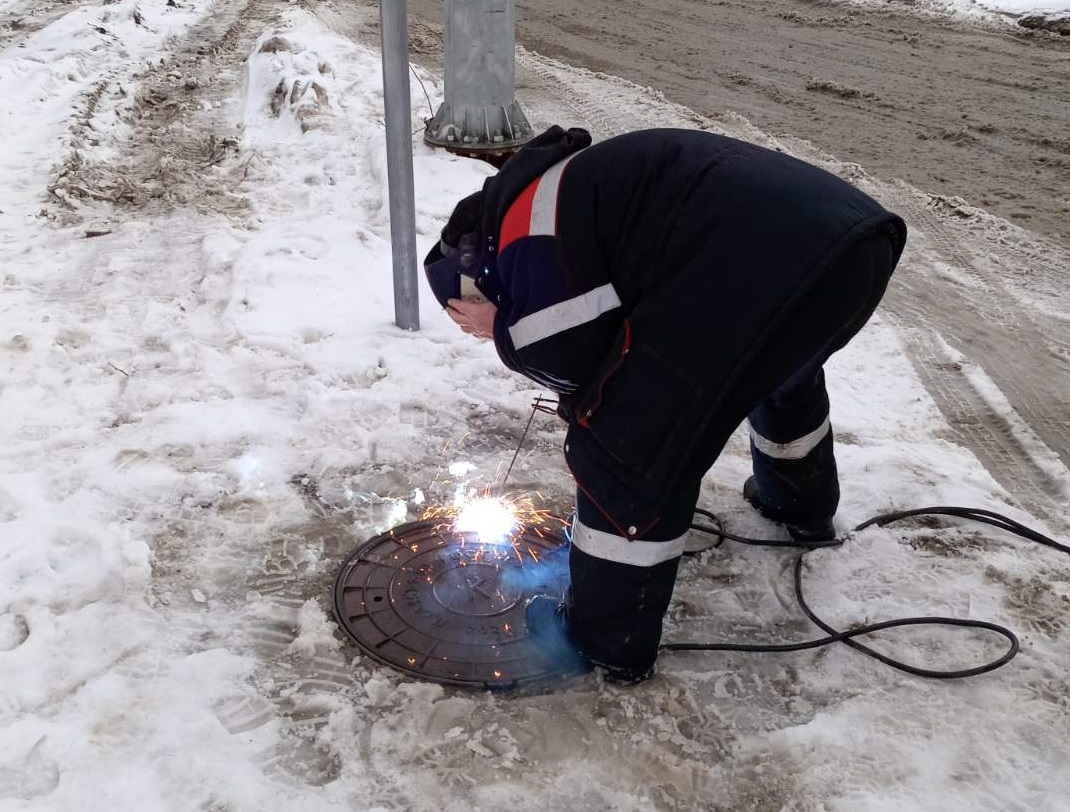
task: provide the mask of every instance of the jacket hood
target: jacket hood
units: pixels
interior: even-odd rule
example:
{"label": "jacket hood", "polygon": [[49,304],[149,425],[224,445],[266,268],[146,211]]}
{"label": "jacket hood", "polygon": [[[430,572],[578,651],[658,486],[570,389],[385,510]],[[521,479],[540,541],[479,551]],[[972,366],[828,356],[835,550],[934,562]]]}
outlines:
{"label": "jacket hood", "polygon": [[482,228],[484,236],[496,239],[498,227],[509,207],[531,182],[563,159],[591,145],[593,139],[587,130],[579,128],[567,129],[554,125],[528,142],[507,160],[499,172],[484,183]]}

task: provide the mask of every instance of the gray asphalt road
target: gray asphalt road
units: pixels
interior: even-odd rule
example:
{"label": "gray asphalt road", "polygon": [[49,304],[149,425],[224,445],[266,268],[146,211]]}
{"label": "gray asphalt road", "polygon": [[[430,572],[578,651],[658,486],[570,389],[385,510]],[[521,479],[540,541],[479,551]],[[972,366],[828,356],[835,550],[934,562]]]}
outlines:
{"label": "gray asphalt road", "polygon": [[[912,3],[890,3],[892,10],[877,10],[822,0],[543,0],[517,0],[517,39],[524,47],[562,61],[600,71],[664,91],[668,98],[707,116],[735,110],[771,134],[791,133],[883,177],[898,177],[928,191],[963,198],[998,215],[1070,245],[1070,38],[1019,29],[975,25],[907,12]],[[441,24],[443,0],[410,0],[411,13]]]}

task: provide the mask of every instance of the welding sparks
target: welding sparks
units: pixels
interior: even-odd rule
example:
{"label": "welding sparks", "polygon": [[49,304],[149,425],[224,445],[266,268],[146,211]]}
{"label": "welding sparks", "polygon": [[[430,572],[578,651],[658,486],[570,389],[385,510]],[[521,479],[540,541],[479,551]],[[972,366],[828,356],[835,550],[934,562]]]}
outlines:
{"label": "welding sparks", "polygon": [[529,495],[498,496],[482,493],[462,485],[457,488],[452,505],[429,506],[424,513],[424,518],[448,522],[455,533],[474,536],[479,543],[498,546],[512,546],[521,531],[544,524],[553,519],[548,511],[535,508]]}
{"label": "welding sparks", "polygon": [[514,507],[501,499],[490,497],[479,497],[469,501],[461,507],[454,523],[454,530],[463,533],[475,533],[482,542],[492,543],[511,539],[513,532],[519,528],[519,519]]}
{"label": "welding sparks", "polygon": [[[449,479],[436,476],[434,486],[453,485],[453,504],[425,504],[422,519],[436,522],[439,532],[453,535],[453,540],[465,546],[473,543],[508,554],[510,550],[521,567],[525,562],[524,550],[528,551],[531,561],[538,563],[540,559],[537,552],[517,543],[522,535],[530,531],[542,539],[553,536],[552,524],[567,524],[544,509],[536,508],[531,493],[521,492],[504,493],[492,485],[474,486],[470,480],[477,467],[468,461],[455,461],[447,467]],[[541,503],[547,501],[541,494],[535,493]],[[493,481],[498,483],[502,478],[496,474]]]}

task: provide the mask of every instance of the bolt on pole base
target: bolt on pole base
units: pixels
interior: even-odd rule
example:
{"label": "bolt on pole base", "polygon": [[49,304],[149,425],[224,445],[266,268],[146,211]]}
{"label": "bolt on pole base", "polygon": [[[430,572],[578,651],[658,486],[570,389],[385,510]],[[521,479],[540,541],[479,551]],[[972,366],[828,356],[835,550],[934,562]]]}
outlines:
{"label": "bolt on pole base", "polygon": [[477,107],[463,106],[457,109],[446,103],[442,104],[436,114],[427,125],[424,136],[425,143],[463,156],[488,159],[500,156],[508,157],[530,140],[533,134],[531,127],[517,102],[513,101],[510,105],[484,105]]}
{"label": "bolt on pole base", "polygon": [[447,0],[445,40],[444,101],[427,126],[424,136],[425,143],[462,155],[501,162],[533,137],[532,129],[515,98],[515,0]]}

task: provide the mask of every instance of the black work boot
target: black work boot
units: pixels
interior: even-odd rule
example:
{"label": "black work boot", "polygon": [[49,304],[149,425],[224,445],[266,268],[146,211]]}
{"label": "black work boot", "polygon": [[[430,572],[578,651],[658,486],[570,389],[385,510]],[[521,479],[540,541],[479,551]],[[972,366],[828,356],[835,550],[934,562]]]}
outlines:
{"label": "black work boot", "polygon": [[525,605],[525,621],[528,633],[535,645],[560,676],[564,676],[589,672],[592,668],[590,663],[574,644],[568,632],[567,608],[559,598],[547,595],[537,595],[528,599]]}
{"label": "black work boot", "polygon": [[836,531],[831,517],[808,517],[791,513],[764,502],[761,496],[756,478],[751,475],[746,481],[743,488],[743,496],[763,517],[784,525],[792,539],[802,545],[810,545],[822,542],[828,542],[836,540]]}
{"label": "black work boot", "polygon": [[647,680],[654,674],[654,666],[642,669],[613,666],[590,660],[581,652],[572,640],[568,630],[568,614],[566,604],[555,597],[537,594],[528,600],[525,607],[525,621],[529,635],[548,660],[552,663],[560,676],[565,676],[590,672],[595,665],[601,670],[605,681],[612,684],[628,686]]}

